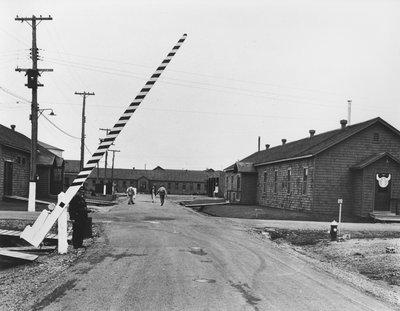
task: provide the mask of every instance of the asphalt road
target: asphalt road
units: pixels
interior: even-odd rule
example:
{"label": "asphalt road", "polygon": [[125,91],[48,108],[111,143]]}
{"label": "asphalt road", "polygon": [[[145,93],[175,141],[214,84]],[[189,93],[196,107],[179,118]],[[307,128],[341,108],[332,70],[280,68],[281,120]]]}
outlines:
{"label": "asphalt road", "polygon": [[227,219],[206,217],[180,206],[168,202],[162,207],[157,203],[151,203],[148,196],[141,195],[133,206],[122,203],[107,213],[93,215],[94,221],[103,223],[104,232],[95,244],[87,250],[82,261],[72,268],[63,285],[56,289],[53,294],[43,301],[44,310],[264,310],[391,310],[387,306],[364,293],[342,283],[332,276],[318,270],[309,264],[278,248],[271,242],[257,239],[238,223]]}

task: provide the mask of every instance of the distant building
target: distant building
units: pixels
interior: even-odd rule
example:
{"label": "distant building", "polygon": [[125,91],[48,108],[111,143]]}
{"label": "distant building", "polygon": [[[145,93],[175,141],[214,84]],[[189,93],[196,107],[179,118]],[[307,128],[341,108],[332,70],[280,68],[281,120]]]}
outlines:
{"label": "distant building", "polygon": [[282,145],[271,148],[267,145],[265,150],[259,151],[226,168],[224,196],[233,203],[246,204],[253,204],[291,210],[298,210],[319,214],[333,214],[337,216],[339,208],[338,199],[343,199],[343,214],[364,217],[368,217],[370,213],[400,213],[400,132],[395,128],[380,118],[376,118],[368,121],[348,126],[345,120],[341,120],[341,128],[316,135],[314,130],[309,131],[309,137],[291,142],[282,139]]}
{"label": "distant building", "polygon": [[[214,191],[220,189],[216,192],[221,198],[223,195],[223,178],[219,177],[225,172],[208,169],[203,171],[197,170],[186,170],[166,169],[158,166],[152,170],[140,169],[129,169],[113,168],[115,169],[94,168],[85,183],[86,189],[91,192],[100,193],[104,193],[104,184],[108,195],[112,193],[112,181],[113,179],[116,192],[125,192],[128,187],[132,185],[136,187],[140,193],[148,193],[153,185],[158,187],[164,184],[170,194],[197,194],[214,196]],[[64,187],[68,188],[79,172],[80,164],[80,160],[65,160]],[[218,186],[220,182],[222,185]]]}
{"label": "distant building", "polygon": [[[113,169],[113,178],[115,186],[117,192],[125,192],[127,188],[131,185],[135,186],[138,190],[139,193],[148,193],[153,185],[158,187],[164,184],[169,194],[199,194],[206,195],[208,190],[207,186],[208,176],[209,173],[206,171],[165,169],[158,166],[152,170],[136,169]],[[109,183],[108,190],[110,192],[111,180],[111,169],[107,169],[107,176],[105,176],[105,168],[101,168],[98,170],[94,168],[87,181],[88,190],[93,189],[100,193],[103,188],[104,184]]]}
{"label": "distant building", "polygon": [[65,160],[64,171],[64,177],[63,184],[64,190],[68,189],[68,188],[76,177],[80,171],[80,160]]}
{"label": "distant building", "polygon": [[[24,135],[16,131],[14,125],[10,128],[0,125],[0,197],[9,196],[19,196],[28,197],[29,193],[30,166],[31,140]],[[36,198],[46,198],[58,195],[63,189],[62,177],[63,175],[64,161],[61,155],[62,151],[61,149],[39,142],[37,152],[37,175]]]}
{"label": "distant building", "polygon": [[211,169],[207,169],[208,177],[207,187],[208,187],[207,191],[207,195],[210,197],[219,197],[223,198],[224,196],[225,182],[225,177],[224,179],[225,173],[222,171],[215,171]]}

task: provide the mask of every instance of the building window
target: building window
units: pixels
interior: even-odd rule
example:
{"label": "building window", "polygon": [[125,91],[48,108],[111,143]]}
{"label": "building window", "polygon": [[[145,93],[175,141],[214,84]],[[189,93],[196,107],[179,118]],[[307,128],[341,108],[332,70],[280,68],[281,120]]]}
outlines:
{"label": "building window", "polygon": [[171,183],[167,183],[167,189],[171,189]]}
{"label": "building window", "polygon": [[197,190],[200,191],[201,190],[201,186],[199,182],[197,185]]}
{"label": "building window", "polygon": [[238,175],[237,178],[237,191],[240,191],[241,181],[240,175]]}
{"label": "building window", "polygon": [[307,192],[307,188],[308,172],[308,168],[304,168],[303,171],[303,178],[302,193],[304,196]]}
{"label": "building window", "polygon": [[175,189],[178,189],[179,188],[179,184],[177,183],[175,183]]}
{"label": "building window", "polygon": [[190,190],[193,191],[194,190],[194,186],[193,183],[190,183]]}
{"label": "building window", "polygon": [[380,138],[380,136],[378,132],[374,132],[373,135],[373,142],[379,142]]}
{"label": "building window", "polygon": [[274,193],[276,194],[278,191],[278,171],[275,171],[274,174]]}
{"label": "building window", "polygon": [[186,184],[184,182],[182,185],[182,189],[185,190],[186,190]]}
{"label": "building window", "polygon": [[287,193],[290,194],[291,192],[291,169],[288,169],[287,174]]}
{"label": "building window", "polygon": [[22,157],[22,165],[25,165],[26,163],[26,158],[24,157]]}
{"label": "building window", "polygon": [[263,178],[263,192],[265,193],[267,190],[267,171],[264,171]]}

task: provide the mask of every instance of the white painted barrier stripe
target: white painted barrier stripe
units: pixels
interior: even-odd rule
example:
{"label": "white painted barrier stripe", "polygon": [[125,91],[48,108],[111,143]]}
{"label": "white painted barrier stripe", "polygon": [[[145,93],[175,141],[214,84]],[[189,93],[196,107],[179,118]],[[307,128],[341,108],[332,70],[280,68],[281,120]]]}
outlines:
{"label": "white painted barrier stripe", "polygon": [[75,179],[67,190],[61,202],[59,202],[52,212],[47,214],[45,213],[41,214],[32,226],[27,226],[20,236],[21,237],[33,245],[38,246],[63,211],[63,209],[70,201],[84,183],[85,181],[104,154],[112,144],[121,131],[148,93],[170,61],[185,40],[187,36],[185,33],[181,38],[147,82],[116,123],[112,129],[103,140],[95,152]]}

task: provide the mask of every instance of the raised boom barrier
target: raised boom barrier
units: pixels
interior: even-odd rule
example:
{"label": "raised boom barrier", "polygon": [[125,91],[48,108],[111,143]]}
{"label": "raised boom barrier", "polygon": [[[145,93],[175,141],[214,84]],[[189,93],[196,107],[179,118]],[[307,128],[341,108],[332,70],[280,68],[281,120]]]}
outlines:
{"label": "raised boom barrier", "polygon": [[116,123],[112,129],[102,141],[98,148],[67,190],[61,201],[57,203],[57,204],[53,211],[43,210],[35,222],[32,226],[27,226],[21,234],[20,237],[36,247],[42,242],[46,235],[79,189],[84,183],[92,171],[127,123],[132,115],[146,96],[169,63],[185,40],[187,36],[185,33],[173,48],[141,90]]}

